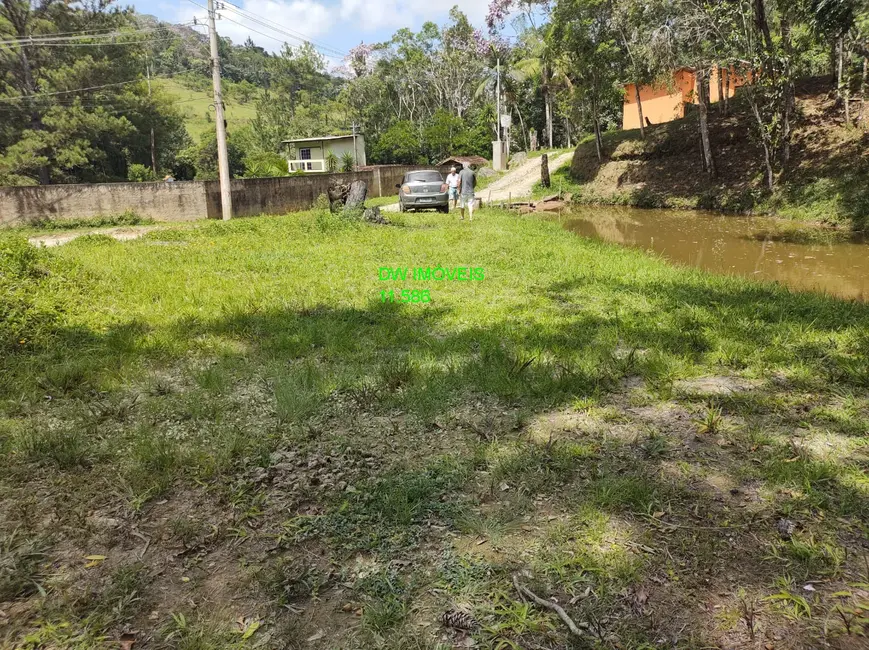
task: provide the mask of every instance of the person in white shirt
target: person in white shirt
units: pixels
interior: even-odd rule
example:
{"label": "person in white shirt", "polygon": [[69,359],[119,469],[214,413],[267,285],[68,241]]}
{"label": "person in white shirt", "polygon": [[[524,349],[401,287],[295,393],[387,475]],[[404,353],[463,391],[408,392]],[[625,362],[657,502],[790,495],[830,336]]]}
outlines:
{"label": "person in white shirt", "polygon": [[459,176],[455,167],[451,167],[450,173],[446,176],[446,183],[448,186],[448,200],[452,200],[453,204],[453,209],[456,210],[459,197],[458,187],[459,189]]}

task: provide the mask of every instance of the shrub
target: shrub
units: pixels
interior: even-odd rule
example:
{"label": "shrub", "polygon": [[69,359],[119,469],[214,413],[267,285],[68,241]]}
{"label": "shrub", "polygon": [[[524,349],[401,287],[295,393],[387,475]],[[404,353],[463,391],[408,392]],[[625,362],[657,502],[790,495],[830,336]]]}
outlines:
{"label": "shrub", "polygon": [[127,176],[128,180],[132,182],[153,182],[158,180],[156,173],[151,168],[141,164],[133,164],[129,166]]}

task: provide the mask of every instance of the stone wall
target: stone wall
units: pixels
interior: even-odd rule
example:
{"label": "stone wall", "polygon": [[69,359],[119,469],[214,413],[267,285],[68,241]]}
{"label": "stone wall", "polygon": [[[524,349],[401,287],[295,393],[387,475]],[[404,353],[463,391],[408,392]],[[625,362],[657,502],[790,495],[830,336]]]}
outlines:
{"label": "stone wall", "polygon": [[[42,221],[116,216],[128,211],[159,221],[184,221],[221,217],[219,184],[215,181],[192,182],[123,183],[60,185],[24,187],[0,187],[0,226],[19,225]],[[232,180],[231,185],[235,216],[252,216],[262,214],[280,214],[309,208],[320,194],[325,194],[330,184],[336,181],[363,180],[367,182],[370,198],[398,194],[396,188],[407,171],[426,167],[390,165],[364,168],[358,172],[346,174],[311,174],[303,176]]]}

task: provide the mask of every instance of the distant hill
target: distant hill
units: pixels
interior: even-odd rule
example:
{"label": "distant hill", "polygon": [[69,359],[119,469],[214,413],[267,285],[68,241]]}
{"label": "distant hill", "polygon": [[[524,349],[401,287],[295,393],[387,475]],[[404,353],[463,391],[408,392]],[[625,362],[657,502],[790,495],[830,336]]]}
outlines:
{"label": "distant hill", "polygon": [[[210,85],[212,80],[205,78],[207,90],[201,90],[198,83],[196,89],[190,88],[183,80],[171,79],[163,79],[156,82],[167,92],[177,97],[179,101],[177,106],[185,118],[185,123],[187,130],[194,142],[198,142],[201,134],[214,129],[214,112],[211,106],[213,102],[213,97]],[[232,97],[232,92],[225,98],[226,118],[232,130],[246,125],[257,115],[254,101],[243,103],[238,99]]]}

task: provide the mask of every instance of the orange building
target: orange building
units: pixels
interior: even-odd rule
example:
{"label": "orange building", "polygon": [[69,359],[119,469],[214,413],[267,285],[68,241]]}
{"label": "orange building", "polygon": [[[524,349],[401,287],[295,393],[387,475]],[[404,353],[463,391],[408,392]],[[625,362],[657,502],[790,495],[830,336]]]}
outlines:
{"label": "orange building", "polygon": [[[694,69],[684,67],[674,71],[672,83],[658,86],[640,86],[640,98],[642,105],[643,116],[647,123],[657,124],[685,117],[685,104],[697,103],[696,83]],[[625,91],[623,109],[623,130],[639,128],[640,123],[634,83],[624,85]],[[724,75],[722,80],[726,97],[733,97],[737,88],[745,84],[744,78],[731,69],[729,73]],[[718,89],[718,69],[713,69],[710,79],[710,102],[719,102]]]}

